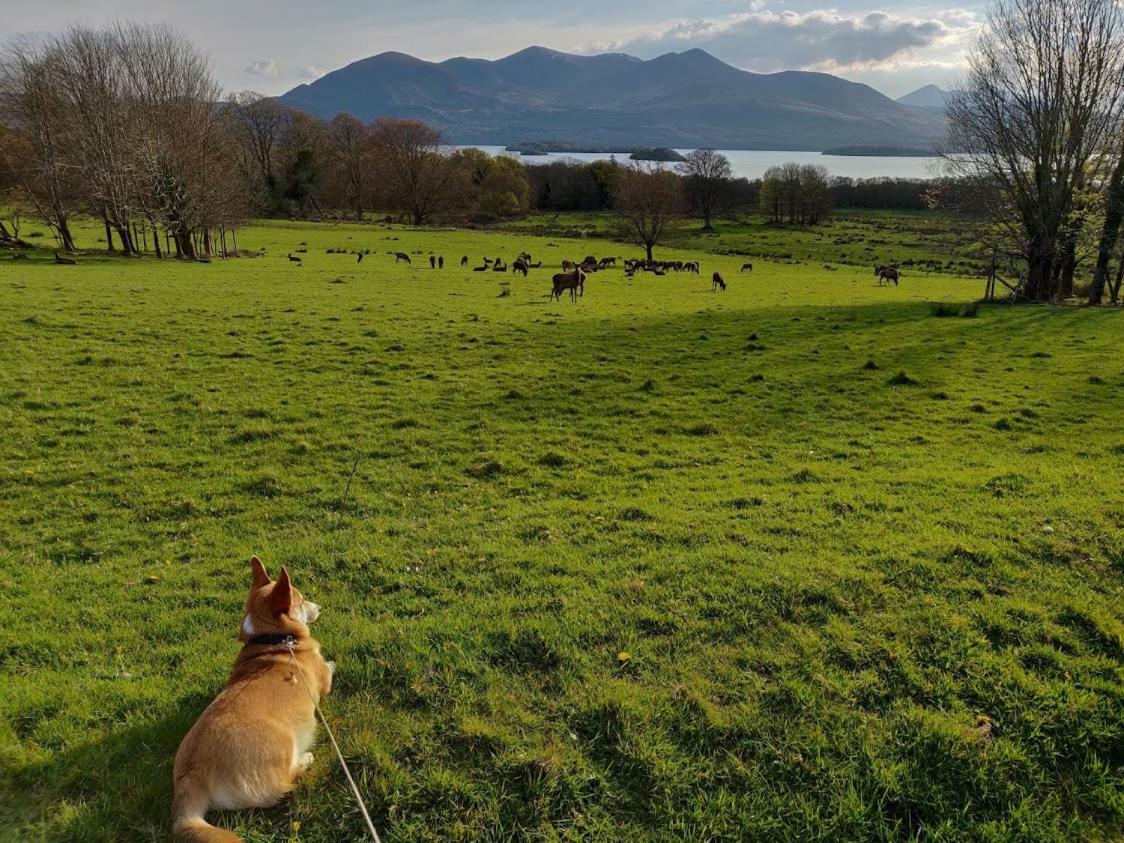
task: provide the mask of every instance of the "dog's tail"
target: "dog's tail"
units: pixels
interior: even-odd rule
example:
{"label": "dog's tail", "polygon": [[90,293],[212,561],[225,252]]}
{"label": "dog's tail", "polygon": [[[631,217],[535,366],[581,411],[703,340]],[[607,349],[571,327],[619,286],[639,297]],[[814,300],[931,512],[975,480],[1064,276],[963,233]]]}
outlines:
{"label": "dog's tail", "polygon": [[206,796],[198,791],[188,782],[177,782],[177,791],[173,806],[173,838],[180,843],[242,843],[242,838],[231,832],[214,826],[206,822],[205,815],[207,804]]}

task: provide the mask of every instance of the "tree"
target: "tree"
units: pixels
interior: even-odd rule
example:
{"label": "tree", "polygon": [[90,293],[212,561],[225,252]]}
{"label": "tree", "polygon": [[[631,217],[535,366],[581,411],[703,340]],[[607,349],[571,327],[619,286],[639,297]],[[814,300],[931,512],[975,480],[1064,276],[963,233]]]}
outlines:
{"label": "tree", "polygon": [[79,202],[77,172],[68,157],[60,85],[54,53],[46,46],[33,47],[24,43],[16,42],[11,44],[0,62],[0,122],[8,128],[8,136],[0,147],[0,158],[24,196],[42,220],[54,231],[61,249],[68,251],[76,250],[69,224]]}
{"label": "tree", "polygon": [[997,223],[1010,225],[1027,262],[1027,276],[1019,295],[1026,301],[1047,301],[1059,292],[1067,261],[1071,262],[1076,203],[1081,187],[1101,180],[1102,155],[1119,112],[1124,61],[1121,12],[1114,0],[996,0],[971,55],[967,80],[948,102],[950,130],[945,160],[953,173],[995,186],[991,216]]}
{"label": "tree", "polygon": [[687,154],[685,160],[678,165],[677,170],[684,178],[687,201],[691,209],[703,219],[703,230],[712,230],[712,218],[727,206],[731,195],[730,185],[732,178],[732,168],[728,158],[712,149],[698,149]]}
{"label": "tree", "polygon": [[372,143],[370,131],[362,122],[347,114],[340,114],[328,125],[327,140],[332,177],[342,188],[342,200],[354,211],[357,220],[362,220],[364,209],[369,199],[370,188],[367,181],[372,167],[371,152]]}
{"label": "tree", "polygon": [[232,95],[228,101],[228,106],[234,118],[232,123],[239,141],[240,161],[243,176],[252,185],[262,207],[277,200],[278,182],[275,161],[276,151],[289,129],[293,113],[276,100],[251,91],[244,91]]}
{"label": "tree", "polygon": [[674,173],[661,169],[647,171],[639,167],[622,169],[615,201],[615,210],[622,223],[625,234],[637,244],[645,247],[648,261],[653,260],[653,247],[660,243],[667,230],[686,211],[681,181]]}
{"label": "tree", "polygon": [[831,186],[829,172],[822,165],[800,165],[792,161],[782,165],[769,168],[764,175],[759,195],[762,209],[769,213],[772,223],[779,224],[787,219],[789,224],[813,225],[818,223],[831,207]]}
{"label": "tree", "polygon": [[420,121],[383,117],[372,123],[372,136],[381,179],[388,189],[388,198],[394,207],[409,214],[414,225],[422,225],[449,205],[455,170],[450,161],[440,132]]}

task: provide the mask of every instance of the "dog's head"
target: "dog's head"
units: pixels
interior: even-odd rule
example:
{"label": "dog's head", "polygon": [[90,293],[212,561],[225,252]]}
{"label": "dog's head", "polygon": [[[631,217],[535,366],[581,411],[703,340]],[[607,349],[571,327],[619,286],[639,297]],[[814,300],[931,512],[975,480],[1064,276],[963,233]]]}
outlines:
{"label": "dog's head", "polygon": [[316,620],[320,612],[319,606],[305,599],[302,593],[292,584],[286,568],[282,567],[276,581],[271,579],[262,562],[256,555],[251,558],[252,579],[245,605],[245,615],[239,634],[240,640],[248,640],[258,635],[275,632],[293,633],[300,637],[307,634],[307,625]]}

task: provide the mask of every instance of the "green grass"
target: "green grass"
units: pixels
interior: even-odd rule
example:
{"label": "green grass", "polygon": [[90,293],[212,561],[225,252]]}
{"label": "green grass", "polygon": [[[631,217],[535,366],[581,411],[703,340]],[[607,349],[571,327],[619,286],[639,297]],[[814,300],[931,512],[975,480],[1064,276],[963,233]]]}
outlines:
{"label": "green grass", "polygon": [[[685,221],[673,229],[668,242],[675,247],[704,249],[708,252],[788,263],[815,263],[830,271],[841,265],[872,267],[880,264],[897,263],[907,275],[919,271],[984,276],[990,255],[979,244],[980,228],[973,222],[939,211],[910,212],[839,209],[821,226],[770,225],[764,215],[755,212],[738,219],[716,219],[713,232],[701,232],[698,220]],[[539,214],[504,223],[505,230],[541,233],[552,236],[579,236],[583,230],[588,236],[615,237],[620,226],[611,213],[587,213],[579,214]]]}
{"label": "green grass", "polygon": [[[982,292],[979,279],[906,272],[900,287],[878,287],[869,268],[756,261],[753,274],[739,275],[740,258],[684,249],[657,254],[702,258],[703,275],[625,278],[619,270],[593,275],[580,302],[547,303],[549,267],[518,280],[454,268],[462,255],[530,253],[554,266],[565,256],[636,254],[630,246],[505,234],[277,224],[241,231],[239,244],[267,256],[202,266],[88,257],[76,267],[0,262],[0,839],[97,841],[167,839],[172,759],[180,738],[223,683],[234,657],[251,552],[290,568],[299,587],[324,610],[314,630],[340,671],[326,710],[386,840],[1110,840],[1124,829],[1124,622],[1121,618],[1124,314],[1110,310],[980,307],[974,318],[936,318],[936,302],[959,308]],[[362,840],[343,776],[323,739],[307,781],[278,809],[219,816],[252,842]],[[439,249],[453,268],[396,267],[386,252]],[[362,265],[327,248],[371,248]],[[711,270],[723,271],[730,290],[710,293]],[[284,258],[303,241],[309,249],[299,269]]]}

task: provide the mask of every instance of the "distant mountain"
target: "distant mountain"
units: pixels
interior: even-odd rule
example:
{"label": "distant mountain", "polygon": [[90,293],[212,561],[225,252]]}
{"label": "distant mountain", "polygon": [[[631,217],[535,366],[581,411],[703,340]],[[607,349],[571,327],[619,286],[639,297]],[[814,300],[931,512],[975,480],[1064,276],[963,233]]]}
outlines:
{"label": "distant mountain", "polygon": [[825,74],[793,71],[762,75],[739,70],[698,49],[643,60],[620,53],[580,56],[533,46],[500,60],[456,58],[434,64],[394,51],[363,59],[289,91],[280,98],[286,104],[327,119],[344,112],[366,121],[384,115],[421,119],[443,130],[451,142],[465,144],[502,144],[541,140],[626,149],[641,146],[696,148],[820,150],[837,146],[876,144],[928,148],[944,134],[944,118],[905,107],[867,86]]}
{"label": "distant mountain", "polygon": [[944,109],[950,92],[935,85],[929,84],[897,99],[898,103],[905,106],[935,109]]}

